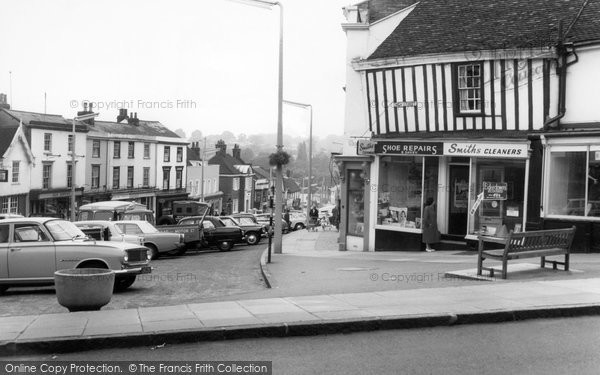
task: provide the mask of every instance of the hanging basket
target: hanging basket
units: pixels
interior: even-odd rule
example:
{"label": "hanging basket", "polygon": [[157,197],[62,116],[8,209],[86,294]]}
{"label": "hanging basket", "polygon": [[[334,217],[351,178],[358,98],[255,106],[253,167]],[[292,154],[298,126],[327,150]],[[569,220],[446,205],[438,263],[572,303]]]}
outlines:
{"label": "hanging basket", "polygon": [[283,151],[278,151],[269,155],[269,164],[273,166],[279,166],[288,164],[290,161],[291,157],[287,152]]}

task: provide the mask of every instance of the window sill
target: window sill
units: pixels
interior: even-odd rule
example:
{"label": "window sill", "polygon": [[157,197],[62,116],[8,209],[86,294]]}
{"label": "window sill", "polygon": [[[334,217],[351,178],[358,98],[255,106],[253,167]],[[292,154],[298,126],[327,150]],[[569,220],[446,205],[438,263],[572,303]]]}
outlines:
{"label": "window sill", "polygon": [[377,224],[379,225],[375,225],[375,229],[392,231],[401,232],[413,233],[420,234],[423,232],[420,228],[411,228],[398,226],[390,225],[385,225]]}

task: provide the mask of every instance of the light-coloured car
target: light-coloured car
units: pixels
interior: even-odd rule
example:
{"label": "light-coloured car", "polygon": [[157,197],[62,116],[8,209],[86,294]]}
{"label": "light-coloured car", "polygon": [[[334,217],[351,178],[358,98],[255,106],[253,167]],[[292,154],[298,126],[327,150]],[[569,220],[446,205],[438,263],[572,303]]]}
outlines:
{"label": "light-coloured car", "polygon": [[124,233],[116,226],[114,221],[94,220],[88,221],[78,221],[73,223],[87,235],[87,236],[97,240],[109,241],[126,242],[144,246],[145,241],[145,237],[135,234],[128,234]]}
{"label": "light-coloured car", "polygon": [[24,217],[23,215],[11,213],[0,213],[0,220],[12,218],[20,218]]}
{"label": "light-coloured car", "polygon": [[307,220],[306,213],[302,212],[294,211],[290,211],[290,228],[293,230],[299,230],[304,229],[307,225]]}
{"label": "light-coloured car", "polygon": [[[265,225],[268,229],[271,214],[267,213],[268,214],[261,214],[255,215],[256,219],[260,224]],[[282,232],[284,233],[288,233],[290,229],[286,221],[282,219]],[[273,228],[275,225],[275,223],[273,223]]]}
{"label": "light-coloured car", "polygon": [[148,249],[143,246],[121,242],[96,241],[89,238],[71,222],[57,218],[32,217],[7,219],[0,221],[0,293],[9,287],[39,285],[52,285],[54,281],[54,272],[61,269],[82,268],[104,268],[113,270],[116,274],[115,289],[122,290],[132,285],[138,274],[150,273]]}
{"label": "light-coloured car", "polygon": [[144,245],[150,249],[151,259],[156,259],[160,254],[167,253],[174,255],[182,255],[186,250],[183,234],[179,233],[159,232],[153,225],[146,221],[140,220],[132,220],[130,221],[114,221],[115,225],[125,234],[143,236],[144,238]]}

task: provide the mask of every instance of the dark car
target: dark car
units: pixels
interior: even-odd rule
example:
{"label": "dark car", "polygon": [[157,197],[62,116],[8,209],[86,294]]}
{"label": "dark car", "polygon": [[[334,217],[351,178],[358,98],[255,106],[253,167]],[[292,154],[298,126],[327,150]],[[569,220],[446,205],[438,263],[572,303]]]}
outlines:
{"label": "dark car", "polygon": [[[215,246],[222,251],[229,251],[233,247],[235,243],[243,242],[244,238],[242,230],[238,227],[227,227],[219,217],[213,216],[206,216],[202,222],[202,230],[203,234],[202,245],[208,247]],[[187,217],[179,221],[177,225],[192,225],[199,224],[203,217],[199,216]]]}
{"label": "dark car", "polygon": [[249,245],[255,245],[259,243],[261,238],[266,235],[266,229],[262,225],[253,223],[249,220],[242,218],[237,220],[231,216],[221,216],[220,219],[228,226],[233,227],[237,227],[241,228],[244,234],[244,238],[245,242]]}

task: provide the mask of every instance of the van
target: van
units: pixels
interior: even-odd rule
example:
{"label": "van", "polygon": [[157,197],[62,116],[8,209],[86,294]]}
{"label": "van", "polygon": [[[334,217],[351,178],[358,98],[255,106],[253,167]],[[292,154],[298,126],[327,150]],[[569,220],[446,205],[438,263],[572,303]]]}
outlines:
{"label": "van", "polygon": [[77,221],[96,220],[107,220],[111,221],[132,220],[144,220],[154,224],[154,215],[152,211],[147,209],[145,205],[136,202],[116,201],[102,201],[87,204],[80,206]]}

